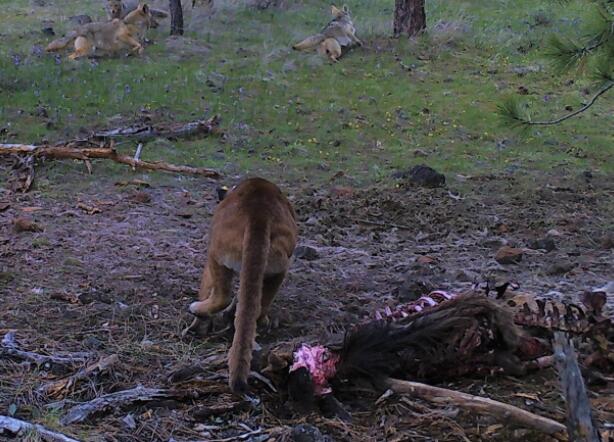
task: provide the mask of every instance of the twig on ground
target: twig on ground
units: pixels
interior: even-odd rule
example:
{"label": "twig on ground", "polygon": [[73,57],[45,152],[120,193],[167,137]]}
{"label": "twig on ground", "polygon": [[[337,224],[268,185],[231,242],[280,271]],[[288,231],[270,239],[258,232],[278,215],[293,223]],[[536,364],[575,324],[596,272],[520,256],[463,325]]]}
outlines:
{"label": "twig on ground", "polygon": [[19,349],[15,340],[15,332],[10,330],[4,337],[0,343],[0,354],[4,354],[13,357],[31,361],[40,366],[47,364],[63,367],[73,367],[73,366],[85,363],[91,356],[91,354],[86,352],[75,353],[65,356],[43,355]]}
{"label": "twig on ground", "polygon": [[467,410],[496,417],[505,422],[507,421],[527,428],[531,428],[556,437],[566,435],[565,426],[551,419],[539,416],[514,406],[486,398],[456,391],[420,383],[393,379],[389,379],[387,383],[389,388],[399,394],[407,394],[438,404],[451,404]]}
{"label": "twig on ground", "polygon": [[367,220],[363,219],[358,219],[357,222],[363,224],[372,225],[382,227],[391,228],[395,228],[403,230],[412,230],[412,226],[403,225],[392,223],[385,223],[374,221]]}
{"label": "twig on ground", "polygon": [[600,442],[600,437],[598,431],[593,419],[591,407],[573,346],[570,340],[561,332],[555,332],[553,345],[555,352],[555,357],[557,369],[559,373],[563,394],[565,398],[567,411],[566,416],[566,421],[568,434],[571,441],[582,442]]}
{"label": "twig on ground", "polygon": [[68,393],[70,389],[74,387],[80,380],[87,378],[94,374],[101,373],[108,370],[119,361],[118,355],[111,355],[81,369],[76,373],[66,378],[49,383],[46,384],[39,388],[39,392],[52,397],[59,397],[63,394]]}
{"label": "twig on ground", "polygon": [[48,429],[38,424],[34,424],[7,416],[0,416],[0,434],[8,433],[12,436],[22,436],[26,433],[34,431],[41,435],[45,440],[55,442],[80,442],[80,441],[65,435]]}

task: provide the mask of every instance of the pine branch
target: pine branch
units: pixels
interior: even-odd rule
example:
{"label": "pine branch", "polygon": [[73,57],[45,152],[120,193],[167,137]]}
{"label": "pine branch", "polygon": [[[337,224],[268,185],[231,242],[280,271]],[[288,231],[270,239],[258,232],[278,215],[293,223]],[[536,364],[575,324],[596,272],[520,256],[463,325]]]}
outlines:
{"label": "pine branch", "polygon": [[601,96],[614,87],[614,81],[608,81],[603,86],[591,99],[587,104],[575,111],[553,120],[541,121],[532,121],[528,112],[522,110],[521,105],[516,102],[515,104],[511,104],[513,100],[508,100],[499,106],[499,113],[504,120],[517,127],[522,126],[537,126],[554,125],[559,124],[584,112],[592,106],[597,100]]}

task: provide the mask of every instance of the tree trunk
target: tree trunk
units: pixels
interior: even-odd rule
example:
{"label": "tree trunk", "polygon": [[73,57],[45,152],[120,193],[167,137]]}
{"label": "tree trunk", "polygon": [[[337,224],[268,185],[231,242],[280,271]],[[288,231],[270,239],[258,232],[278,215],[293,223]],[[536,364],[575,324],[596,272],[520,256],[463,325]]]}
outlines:
{"label": "tree trunk", "polygon": [[426,28],[425,0],[395,0],[394,27],[394,36],[397,37],[404,33],[411,37],[421,34]]}
{"label": "tree trunk", "polygon": [[169,5],[171,16],[171,35],[183,35],[184,31],[183,11],[182,8],[181,0],[169,0]]}

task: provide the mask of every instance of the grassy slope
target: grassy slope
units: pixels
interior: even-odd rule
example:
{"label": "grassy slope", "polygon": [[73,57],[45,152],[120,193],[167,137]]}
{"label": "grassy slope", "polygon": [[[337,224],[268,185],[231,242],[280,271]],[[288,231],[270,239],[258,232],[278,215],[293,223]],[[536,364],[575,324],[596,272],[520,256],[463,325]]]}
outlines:
{"label": "grassy slope", "polygon": [[[34,1],[18,0],[3,5],[0,50],[0,123],[9,128],[9,135],[0,135],[0,141],[34,142],[75,137],[81,128],[117,124],[118,114],[130,119],[142,109],[164,109],[177,120],[190,119],[205,112],[221,114],[228,136],[225,144],[216,139],[171,143],[154,143],[146,148],[145,157],[219,168],[235,173],[256,172],[289,178],[325,179],[341,169],[361,182],[387,178],[392,170],[424,161],[447,172],[476,174],[502,171],[594,168],[606,173],[614,173],[613,95],[606,97],[582,117],[555,128],[546,128],[524,136],[501,127],[495,109],[502,96],[526,87],[538,113],[563,113],[566,105],[577,108],[586,97],[581,90],[591,84],[581,81],[568,85],[569,77],[552,75],[548,67],[521,77],[512,71],[515,66],[544,66],[542,45],[546,35],[552,31],[577,32],[583,2],[557,6],[548,1],[475,0],[470,2],[428,1],[428,15],[431,33],[417,42],[389,40],[393,2],[361,0],[350,4],[360,34],[368,48],[352,50],[339,64],[329,65],[314,54],[289,51],[290,44],[317,30],[327,21],[328,1],[309,1],[282,11],[256,11],[237,4],[224,4],[210,21],[188,16],[190,37],[198,47],[210,46],[208,53],[184,57],[171,56],[165,46],[167,23],[150,35],[155,42],[142,58],[72,62],[64,58],[58,63],[52,55],[36,55],[32,45],[45,45],[49,40],[39,32],[42,18],[56,20],[55,31],[63,31],[65,17],[79,13],[102,14],[99,0],[71,1],[62,9],[55,0],[42,7]],[[212,71],[226,78],[222,91],[214,91],[205,84]],[[549,26],[533,26],[540,11],[552,22]],[[35,115],[39,105],[48,109],[49,119]],[[416,148],[430,154],[426,159],[414,157]],[[413,67],[408,73],[400,64]],[[441,21],[453,23],[442,27]]]}

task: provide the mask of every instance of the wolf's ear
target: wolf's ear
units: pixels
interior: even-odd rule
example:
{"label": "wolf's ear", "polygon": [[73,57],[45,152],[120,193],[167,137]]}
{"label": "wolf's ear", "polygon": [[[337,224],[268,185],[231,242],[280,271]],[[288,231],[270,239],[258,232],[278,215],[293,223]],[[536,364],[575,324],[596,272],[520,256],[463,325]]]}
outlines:
{"label": "wolf's ear", "polygon": [[349,9],[347,5],[345,3],[343,6],[343,11],[347,13],[349,13]]}
{"label": "wolf's ear", "polygon": [[335,5],[331,5],[331,14],[334,16],[336,16],[340,14],[341,12]]}
{"label": "wolf's ear", "polygon": [[143,13],[148,14],[149,12],[149,6],[146,4],[142,4],[142,5],[141,9]]}

